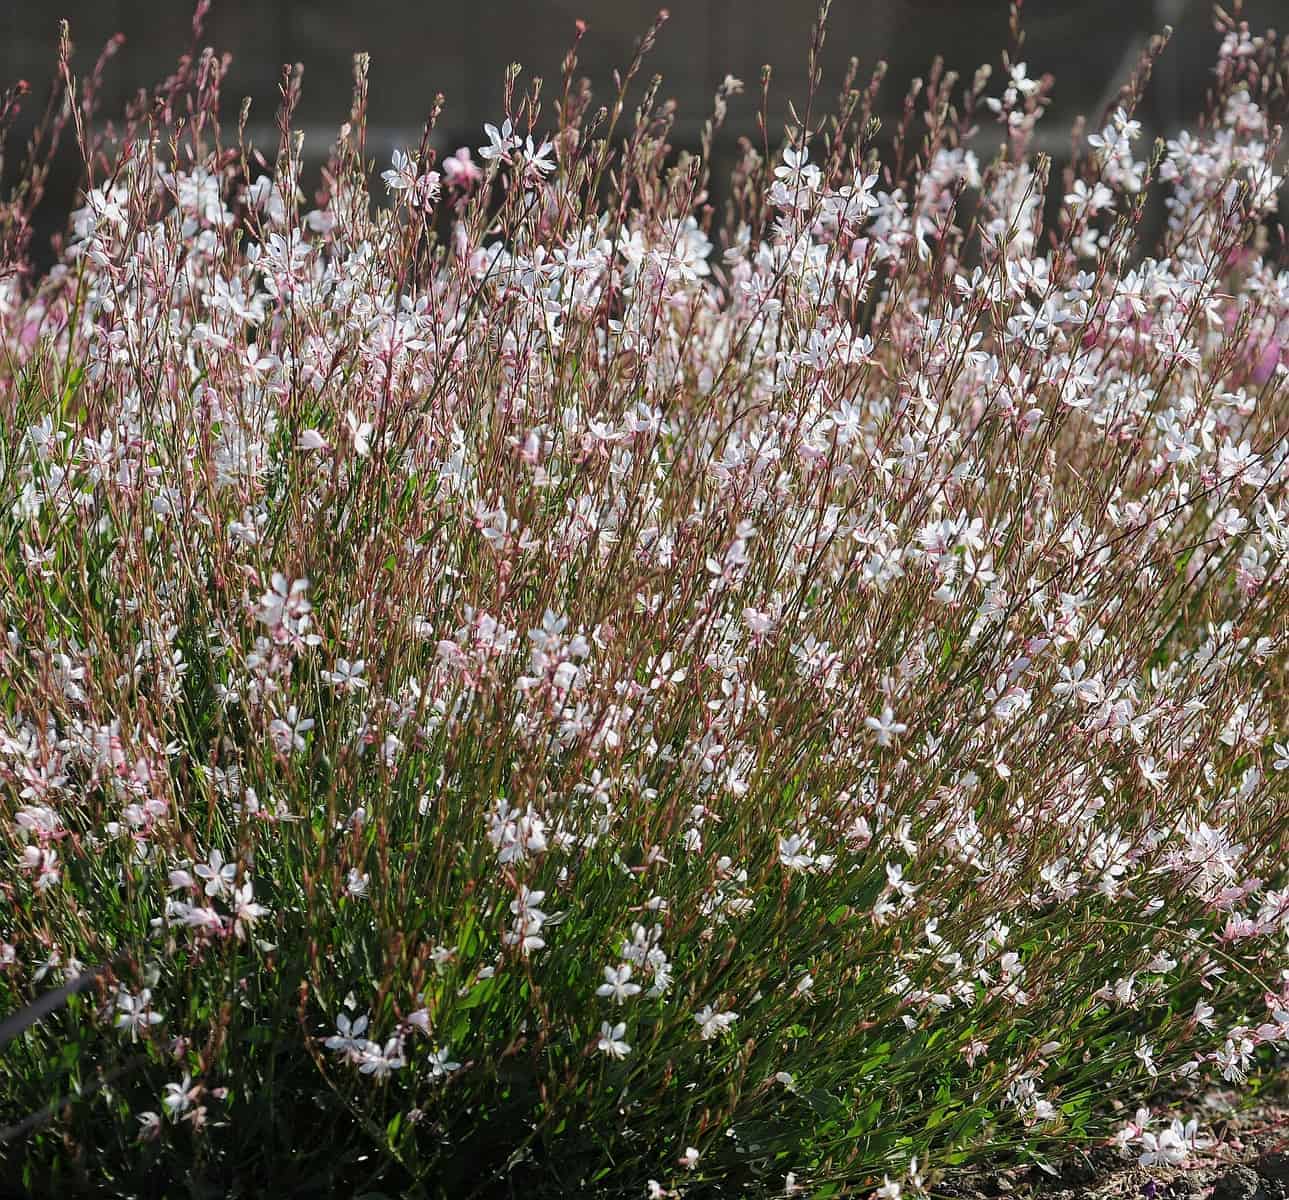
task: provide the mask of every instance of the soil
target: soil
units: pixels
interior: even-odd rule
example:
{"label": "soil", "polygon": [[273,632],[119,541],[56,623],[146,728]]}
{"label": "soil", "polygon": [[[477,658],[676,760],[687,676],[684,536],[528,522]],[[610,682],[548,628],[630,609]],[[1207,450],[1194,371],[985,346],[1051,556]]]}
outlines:
{"label": "soil", "polygon": [[1235,1096],[1215,1093],[1206,1098],[1199,1124],[1208,1128],[1213,1143],[1194,1152],[1185,1167],[1138,1166],[1136,1151],[1101,1146],[1057,1166],[1055,1175],[1035,1167],[966,1174],[946,1180],[934,1189],[937,1195],[958,1200],[1289,1200],[1289,1099],[1280,1088],[1276,1099],[1235,1107]]}

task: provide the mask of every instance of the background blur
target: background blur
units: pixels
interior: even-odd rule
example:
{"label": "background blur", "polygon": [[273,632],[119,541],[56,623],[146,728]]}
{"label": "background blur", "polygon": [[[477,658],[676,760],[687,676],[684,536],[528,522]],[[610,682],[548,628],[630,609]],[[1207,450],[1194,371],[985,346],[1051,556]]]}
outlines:
{"label": "background blur", "polygon": [[[269,152],[277,145],[273,122],[282,63],[304,63],[303,101],[296,120],[306,129],[306,157],[318,161],[348,113],[352,52],[365,49],[372,55],[369,151],[384,161],[393,147],[415,142],[435,91],[448,98],[435,143],[441,150],[480,145],[482,123],[499,119],[503,68],[513,60],[548,80],[547,97],[552,96],[577,17],[588,21],[578,66],[603,100],[610,89],[612,68],[625,65],[660,4],[655,0],[215,0],[201,41],[234,56],[224,91],[225,124],[234,125],[241,97],[251,96],[254,142]],[[1052,108],[1039,126],[1040,146],[1061,160],[1073,118],[1081,112],[1095,122],[1125,80],[1149,34],[1170,23],[1176,31],[1139,114],[1147,136],[1170,134],[1199,111],[1217,46],[1209,0],[1029,0],[1024,9],[1025,51],[1032,77],[1048,71],[1057,77]],[[788,100],[805,95],[806,53],[815,0],[670,0],[671,17],[642,76],[664,75],[662,94],[680,102],[675,142],[695,145],[717,84],[728,72],[745,80],[749,91],[731,102],[724,138],[754,133],[760,64],[773,63],[774,135],[781,130]],[[0,0],[0,83],[25,77],[33,86],[27,116],[39,109],[56,63],[57,21],[70,19],[77,74],[87,74],[106,39],[119,30],[128,40],[107,71],[101,115],[116,116],[135,89],[158,81],[191,44],[191,0]],[[923,73],[936,52],[968,79],[980,63],[997,64],[1007,41],[1007,0],[835,0],[824,55],[824,95],[831,101],[850,55],[860,58],[862,80],[880,57],[891,64],[879,110],[889,131],[910,78]],[[1243,13],[1256,33],[1289,16],[1289,0],[1246,0]],[[55,185],[47,205],[56,208],[61,197]],[[74,180],[71,160],[58,177]]]}

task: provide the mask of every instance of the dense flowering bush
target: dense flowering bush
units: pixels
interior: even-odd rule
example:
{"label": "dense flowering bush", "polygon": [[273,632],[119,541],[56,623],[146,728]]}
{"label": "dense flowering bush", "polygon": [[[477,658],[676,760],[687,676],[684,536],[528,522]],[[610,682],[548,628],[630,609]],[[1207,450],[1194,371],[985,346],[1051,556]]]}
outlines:
{"label": "dense flowering bush", "polygon": [[[436,156],[433,133],[374,172],[362,151],[368,63],[313,202],[302,194],[296,75],[284,78],[280,147],[269,163],[219,111],[223,58],[195,55],[116,127],[93,123],[93,93],[67,67],[26,173],[0,212],[6,271],[0,282],[0,838],[0,1012],[54,1000],[5,1030],[0,1065],[5,1160],[28,1185],[153,1194],[191,1176],[243,1195],[263,1189],[664,1196],[923,1191],[941,1171],[986,1155],[1046,1156],[1113,1137],[1147,1163],[1184,1160],[1196,1126],[1123,1114],[1270,1066],[1289,1032],[1289,816],[1285,618],[1289,607],[1289,278],[1272,239],[1286,64],[1277,43],[1227,21],[1205,123],[1151,150],[1132,115],[1159,44],[1059,178],[1030,142],[1052,85],[1009,54],[1004,78],[929,73],[879,154],[872,84],[847,80],[834,117],[819,119],[817,88],[782,146],[744,141],[719,214],[708,200],[710,143],[743,85],[725,80],[699,156],[673,152],[656,83],[626,107],[651,32],[607,107],[596,109],[571,51],[553,101],[507,75],[504,117],[482,147]],[[57,265],[37,279],[26,267],[44,154],[63,135],[81,142],[86,184]]]}

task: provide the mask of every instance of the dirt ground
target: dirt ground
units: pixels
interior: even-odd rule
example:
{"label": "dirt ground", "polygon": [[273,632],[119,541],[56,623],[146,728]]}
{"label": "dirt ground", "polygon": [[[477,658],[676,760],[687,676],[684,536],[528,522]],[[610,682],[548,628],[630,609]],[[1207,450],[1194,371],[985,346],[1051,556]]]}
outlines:
{"label": "dirt ground", "polygon": [[1201,1127],[1207,1127],[1213,1142],[1194,1153],[1186,1167],[1137,1166],[1137,1152],[1102,1146],[1060,1165],[1055,1176],[1033,1166],[1000,1172],[982,1171],[947,1180],[934,1191],[953,1200],[1289,1200],[1289,1082],[1274,1099],[1237,1107],[1232,1096],[1212,1094],[1199,1114]]}

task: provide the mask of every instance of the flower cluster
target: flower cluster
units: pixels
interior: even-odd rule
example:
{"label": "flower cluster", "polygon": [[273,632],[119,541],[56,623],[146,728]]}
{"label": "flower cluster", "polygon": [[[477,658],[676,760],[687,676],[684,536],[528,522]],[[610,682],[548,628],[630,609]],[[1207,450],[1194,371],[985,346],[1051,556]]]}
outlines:
{"label": "flower cluster", "polygon": [[[531,1156],[609,1181],[668,1195],[718,1177],[865,1182],[887,1198],[924,1191],[938,1158],[1114,1133],[1113,1099],[1243,1080],[1289,1040],[1289,634],[1289,277],[1267,234],[1282,188],[1268,44],[1229,24],[1206,123],[1139,160],[1135,93],[1074,151],[1061,180],[1028,146],[1052,82],[1011,61],[997,94],[985,70],[964,90],[938,71],[912,92],[894,160],[873,139],[877,76],[824,131],[799,125],[773,156],[741,142],[723,223],[712,218],[705,159],[670,152],[671,109],[650,89],[628,131],[595,114],[571,53],[553,129],[508,76],[506,115],[475,149],[396,151],[373,201],[361,133],[367,66],[310,208],[296,139],[284,133],[276,162],[217,137],[219,59],[194,60],[102,146],[57,264],[41,278],[24,276],[21,193],[0,212],[0,440],[0,827],[11,868],[0,930],[0,999],[18,1008],[56,962],[101,966],[109,1001],[80,1036],[105,1071],[149,1041],[160,1076],[129,1075],[148,1140],[179,1145],[156,1109],[205,1129],[203,1098],[229,1084],[221,1123],[249,1128],[254,1095],[295,1088],[299,1119],[407,1171],[507,1172]],[[1184,1161],[1195,1129],[1150,1129],[1146,1110],[1125,1137],[1146,1165]],[[3,1065],[0,1083],[47,1103],[36,1069]],[[1004,128],[996,155],[970,119],[979,104]],[[742,89],[726,79],[711,129]]]}

